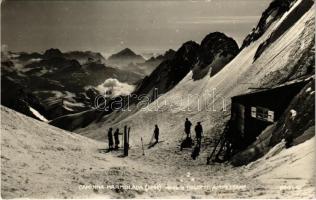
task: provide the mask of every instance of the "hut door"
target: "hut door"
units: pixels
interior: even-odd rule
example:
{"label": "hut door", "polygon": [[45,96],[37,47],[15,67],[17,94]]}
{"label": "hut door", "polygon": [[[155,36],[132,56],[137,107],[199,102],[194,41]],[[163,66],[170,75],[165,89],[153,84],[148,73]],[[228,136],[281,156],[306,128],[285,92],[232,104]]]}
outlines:
{"label": "hut door", "polygon": [[245,106],[240,104],[237,104],[237,128],[239,132],[240,132],[242,137],[244,137],[245,121]]}

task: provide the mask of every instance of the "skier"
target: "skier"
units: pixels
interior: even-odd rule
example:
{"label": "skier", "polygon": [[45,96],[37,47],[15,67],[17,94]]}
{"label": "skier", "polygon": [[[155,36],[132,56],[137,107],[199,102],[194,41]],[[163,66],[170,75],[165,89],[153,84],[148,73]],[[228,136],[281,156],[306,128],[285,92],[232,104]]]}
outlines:
{"label": "skier", "polygon": [[113,137],[112,130],[114,129],[110,128],[109,128],[108,132],[108,136],[109,150],[110,152],[113,148]]}
{"label": "skier", "polygon": [[195,126],[196,138],[198,146],[201,146],[201,144],[203,129],[201,123],[202,122],[197,122],[197,125]]}
{"label": "skier", "polygon": [[185,127],[185,133],[187,134],[187,138],[191,137],[190,136],[192,123],[188,120],[188,119],[187,117],[184,125]]}
{"label": "skier", "polygon": [[155,126],[154,133],[154,137],[156,141],[155,143],[158,143],[159,139],[159,129],[157,123]]}
{"label": "skier", "polygon": [[117,128],[114,134],[115,145],[115,149],[118,149],[119,147],[120,142],[119,139],[119,128]]}
{"label": "skier", "polygon": [[195,127],[196,137],[197,143],[193,150],[192,154],[191,155],[192,159],[194,160],[198,157],[200,152],[201,144],[203,129],[201,123],[202,122],[197,122],[197,125]]}

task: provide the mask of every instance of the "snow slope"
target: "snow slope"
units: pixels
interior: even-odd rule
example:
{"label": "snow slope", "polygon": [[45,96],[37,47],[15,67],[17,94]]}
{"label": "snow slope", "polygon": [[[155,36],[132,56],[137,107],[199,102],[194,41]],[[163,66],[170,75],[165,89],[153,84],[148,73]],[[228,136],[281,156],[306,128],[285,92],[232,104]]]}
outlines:
{"label": "snow slope", "polygon": [[[88,191],[80,190],[78,186],[83,185],[104,183],[105,178],[110,179],[119,169],[127,167],[125,163],[110,155],[106,157],[102,154],[98,154],[98,149],[105,149],[104,144],[92,140],[57,128],[25,116],[5,107],[1,106],[1,194],[2,198],[16,198],[20,197],[29,198],[63,198],[94,197],[98,193],[95,191]],[[106,176],[104,175],[109,172],[114,174]]]}
{"label": "snow slope", "polygon": [[[201,120],[206,134],[211,136],[220,134],[223,128],[223,125],[228,118],[230,113],[229,110],[230,98],[236,95],[248,92],[250,87],[263,87],[266,85],[277,85],[280,80],[288,75],[305,51],[305,47],[314,43],[314,6],[308,11],[286,32],[266,49],[258,59],[254,61],[255,54],[259,46],[270,37],[271,33],[281,25],[284,19],[299,5],[305,1],[298,0],[288,12],[286,12],[282,18],[272,24],[268,30],[257,40],[244,49],[228,64],[221,71],[211,78],[207,76],[200,80],[192,81],[192,71],[169,92],[163,95],[148,106],[146,110],[143,109],[124,119],[120,119],[116,120],[110,117],[111,121],[106,121],[105,123],[93,124],[86,128],[77,131],[78,133],[95,139],[99,139],[102,132],[111,126],[121,128],[126,124],[132,127],[132,135],[131,139],[133,144],[139,145],[140,137],[150,140],[155,123],[160,127],[162,140],[177,141],[183,134],[183,124],[186,117],[190,118],[195,123]],[[227,108],[223,110],[223,100]]]}
{"label": "snow slope", "polygon": [[295,198],[299,198],[298,193],[304,194],[305,198],[315,198],[315,180],[316,176],[315,171],[315,137],[312,138],[308,140],[301,144],[290,148],[285,150],[285,142],[280,143],[274,147],[263,157],[252,163],[251,163],[244,167],[246,176],[259,180],[267,185],[271,189],[279,189],[282,194],[286,192],[294,194]]}
{"label": "snow slope", "polygon": [[[140,148],[132,148],[127,158],[120,157],[121,151],[109,153],[103,153],[105,144],[57,128],[18,113],[1,105],[1,197],[6,198],[123,198],[155,198],[159,197],[170,198],[299,198],[312,197],[315,193],[310,174],[301,172],[302,175],[288,175],[284,169],[292,169],[301,165],[300,169],[310,170],[305,167],[313,166],[314,160],[312,156],[315,152],[314,138],[293,148],[282,151],[278,154],[274,152],[270,153],[264,158],[244,168],[234,168],[226,164],[205,165],[207,153],[202,153],[198,159],[193,162],[188,151],[179,152],[177,147],[167,148],[167,141],[151,149],[146,148],[144,157]],[[295,186],[300,181],[303,192],[299,192],[292,190],[280,190],[280,180],[284,185]],[[122,186],[120,189],[109,189],[112,185]],[[307,156],[301,157],[302,153]],[[134,188],[127,188],[134,185]]]}

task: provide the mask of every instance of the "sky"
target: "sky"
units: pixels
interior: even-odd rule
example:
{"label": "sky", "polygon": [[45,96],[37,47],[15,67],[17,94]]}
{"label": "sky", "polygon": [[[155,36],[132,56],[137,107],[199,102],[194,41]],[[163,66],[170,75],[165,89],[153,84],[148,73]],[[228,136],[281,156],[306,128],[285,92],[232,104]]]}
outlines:
{"label": "sky", "polygon": [[257,23],[263,11],[272,0],[198,0],[194,1],[184,0],[165,0],[161,1],[155,0],[114,0],[70,1],[54,0],[38,1],[8,0],[1,3],[1,43],[7,46],[8,50],[14,51],[41,52],[49,48],[58,48],[63,51],[80,50],[96,51],[108,55],[128,47],[139,53],[161,53],[171,48],[176,50],[185,42],[191,40],[199,42],[209,33],[219,31],[235,39],[240,46],[245,37]]}

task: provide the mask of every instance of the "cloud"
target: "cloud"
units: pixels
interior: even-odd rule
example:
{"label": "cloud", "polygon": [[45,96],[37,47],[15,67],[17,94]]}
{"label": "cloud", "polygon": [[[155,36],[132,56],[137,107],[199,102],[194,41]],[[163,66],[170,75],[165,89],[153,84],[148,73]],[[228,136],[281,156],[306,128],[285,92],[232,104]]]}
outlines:
{"label": "cloud", "polygon": [[111,97],[115,97],[123,95],[124,96],[131,94],[134,91],[135,87],[135,86],[127,84],[128,83],[123,83],[114,78],[110,78],[106,80],[101,84],[96,87],[96,88],[102,95],[111,94]]}
{"label": "cloud", "polygon": [[179,20],[171,21],[171,23],[178,24],[234,24],[239,23],[237,24],[246,23],[253,23],[259,20],[260,16],[214,16],[212,17],[196,17],[188,19],[183,19]]}

